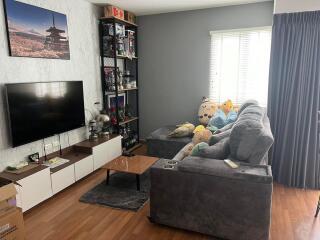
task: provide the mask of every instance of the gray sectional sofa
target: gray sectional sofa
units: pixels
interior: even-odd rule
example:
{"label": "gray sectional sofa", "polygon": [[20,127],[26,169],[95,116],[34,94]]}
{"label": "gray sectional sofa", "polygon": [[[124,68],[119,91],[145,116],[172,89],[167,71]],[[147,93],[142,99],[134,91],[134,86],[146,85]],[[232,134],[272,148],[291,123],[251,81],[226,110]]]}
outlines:
{"label": "gray sectional sofa", "polygon": [[[268,152],[273,142],[273,137],[271,132],[268,118],[264,109],[254,103],[245,105],[241,108],[236,122],[222,129],[215,139],[216,143],[210,147],[218,151],[225,151],[226,158],[231,159],[239,165],[238,169],[233,169],[226,165],[222,159],[208,158],[208,151],[200,152],[200,156],[190,156],[180,160],[182,154],[178,152],[174,158],[178,163],[171,168],[167,168],[172,159],[161,158],[151,169],[150,218],[153,222],[206,234],[226,239],[247,240],[265,240],[269,238],[270,217],[271,213],[272,181],[271,167],[267,165],[267,158]],[[201,156],[203,153],[206,157]]]}

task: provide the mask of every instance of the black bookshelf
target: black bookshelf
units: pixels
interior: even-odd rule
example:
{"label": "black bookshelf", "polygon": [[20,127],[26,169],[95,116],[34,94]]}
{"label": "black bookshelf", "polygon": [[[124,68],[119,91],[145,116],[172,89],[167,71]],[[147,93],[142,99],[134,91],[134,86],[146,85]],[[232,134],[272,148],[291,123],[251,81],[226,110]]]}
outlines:
{"label": "black bookshelf", "polygon": [[[130,149],[135,149],[140,146],[139,127],[139,104],[138,93],[139,89],[138,78],[138,25],[112,17],[108,18],[100,18],[99,23],[100,56],[101,60],[101,78],[103,102],[103,107],[110,115],[115,116],[116,122],[113,122],[112,125],[117,134],[121,134],[124,129],[130,128],[136,141],[135,143],[129,145],[125,141],[130,140],[123,138],[123,148],[130,152]],[[118,54],[118,37],[116,29],[117,25],[125,26],[125,30],[129,30],[134,32],[135,39],[134,43],[135,55],[129,57],[124,54]],[[124,106],[119,106],[119,102],[115,100],[115,112],[110,113],[108,97],[112,95],[118,99],[119,94],[125,95],[125,106],[130,105],[130,109],[132,113],[130,119],[128,116],[124,119],[120,116],[121,108]],[[129,70],[136,83],[136,87],[124,88],[119,89],[119,81],[121,81],[120,77],[118,74],[118,69],[123,72]],[[114,68],[114,75],[115,89],[108,89],[105,69],[110,69]],[[106,28],[112,26],[114,35],[106,34]]]}

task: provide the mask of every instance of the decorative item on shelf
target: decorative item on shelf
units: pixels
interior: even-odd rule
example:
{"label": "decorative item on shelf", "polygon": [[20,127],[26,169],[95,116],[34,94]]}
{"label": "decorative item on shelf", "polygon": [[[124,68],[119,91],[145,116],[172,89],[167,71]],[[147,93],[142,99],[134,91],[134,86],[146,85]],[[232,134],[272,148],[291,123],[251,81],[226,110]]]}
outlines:
{"label": "decorative item on shelf", "polygon": [[106,111],[104,110],[103,109],[97,117],[97,122],[102,125],[99,134],[100,137],[109,137],[110,135],[109,131],[110,125],[110,118]]}
{"label": "decorative item on shelf", "polygon": [[135,24],[136,24],[136,18],[135,14],[134,14],[131,12],[125,10],[124,13],[124,19],[129,22]]}
{"label": "decorative item on shelf", "polygon": [[111,123],[112,125],[116,125],[117,123],[116,113],[116,109],[115,107],[111,107],[110,109],[109,107],[109,112]]}
{"label": "decorative item on shelf", "polygon": [[116,36],[122,38],[124,38],[126,35],[125,29],[125,25],[117,23],[116,24]]}
{"label": "decorative item on shelf", "polygon": [[111,23],[104,23],[102,24],[103,36],[112,36],[114,35],[113,26]]}
{"label": "decorative item on shelf", "polygon": [[124,89],[123,84],[123,76],[122,72],[118,69],[118,90],[120,90],[120,91]]}
{"label": "decorative item on shelf", "polygon": [[92,141],[96,141],[98,139],[97,128],[97,124],[96,120],[92,119],[94,120],[90,120],[89,125],[89,130],[90,128],[89,133],[90,131],[89,140]]}
{"label": "decorative item on shelf", "polygon": [[110,67],[106,67],[104,68],[105,76],[106,90],[109,91],[115,91],[115,79],[114,68]]}
{"label": "decorative item on shelf", "polygon": [[122,135],[123,139],[122,140],[122,145],[124,149],[125,150],[126,150],[134,146],[138,141],[138,134],[133,130],[132,130],[130,126],[126,126],[126,127],[122,129],[121,133],[125,135]]}
{"label": "decorative item on shelf", "polygon": [[113,42],[112,37],[108,36],[104,36],[103,39],[103,50],[104,56],[113,56],[114,52],[114,50],[112,42]]}
{"label": "decorative item on shelf", "polygon": [[136,88],[137,87],[136,82],[135,80],[131,81],[130,84],[131,88]]}
{"label": "decorative item on shelf", "polygon": [[133,117],[131,107],[129,104],[126,104],[125,107],[125,113],[126,119],[129,119]]}
{"label": "decorative item on shelf", "polygon": [[[112,95],[108,95],[108,108],[116,108],[116,95],[114,94],[110,94]],[[119,109],[120,107],[124,107],[126,102],[126,98],[125,93],[122,93],[118,94],[118,100],[117,98],[118,104]]]}
{"label": "decorative item on shelf", "polygon": [[123,82],[125,90],[126,89],[130,89],[131,87],[130,81],[131,79],[130,71],[129,70],[125,70],[127,71],[124,71],[123,78]]}
{"label": "decorative item on shelf", "polygon": [[[114,35],[114,33],[113,24],[109,23],[103,23],[103,35],[106,36],[113,37]],[[125,26],[122,24],[116,23],[116,36],[119,37],[125,37]]]}
{"label": "decorative item on shelf", "polygon": [[119,19],[124,20],[124,10],[123,10],[120,8],[112,5],[108,5],[104,7],[104,16],[107,17],[114,17]]}
{"label": "decorative item on shelf", "polygon": [[131,59],[136,56],[135,49],[135,32],[131,30],[126,30],[126,36],[124,40],[124,44],[126,55],[127,57]]}
{"label": "decorative item on shelf", "polygon": [[118,110],[119,118],[119,119],[121,122],[126,120],[125,113],[125,109],[122,105],[121,108],[120,106]]}
{"label": "decorative item on shelf", "polygon": [[98,139],[98,133],[97,135],[98,130],[97,127],[97,123],[96,118],[99,112],[98,107],[96,106],[100,105],[100,102],[95,102],[94,105],[96,109],[97,110],[92,110],[85,108],[85,110],[89,112],[91,116],[91,119],[86,123],[88,123],[89,131],[89,139],[90,141],[94,141]]}
{"label": "decorative item on shelf", "polygon": [[122,37],[117,37],[117,55],[120,56],[125,56],[125,45],[124,38]]}

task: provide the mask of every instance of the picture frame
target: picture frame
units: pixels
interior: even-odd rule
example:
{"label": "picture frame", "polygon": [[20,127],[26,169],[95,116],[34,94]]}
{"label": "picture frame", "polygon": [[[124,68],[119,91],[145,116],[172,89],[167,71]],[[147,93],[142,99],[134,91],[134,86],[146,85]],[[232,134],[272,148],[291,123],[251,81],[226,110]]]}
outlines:
{"label": "picture frame", "polygon": [[21,57],[40,58],[57,59],[70,60],[70,52],[67,19],[67,15],[53,11],[14,0],[3,0],[4,5],[5,19],[9,51],[9,55],[13,57]]}
{"label": "picture frame", "polygon": [[[109,109],[114,107],[115,109],[116,105],[116,95],[114,94],[110,94],[107,99],[108,101],[107,100],[108,104],[108,107]],[[125,93],[121,93],[119,94],[118,95],[118,105],[119,107],[123,107],[124,108],[126,104],[126,95]]]}

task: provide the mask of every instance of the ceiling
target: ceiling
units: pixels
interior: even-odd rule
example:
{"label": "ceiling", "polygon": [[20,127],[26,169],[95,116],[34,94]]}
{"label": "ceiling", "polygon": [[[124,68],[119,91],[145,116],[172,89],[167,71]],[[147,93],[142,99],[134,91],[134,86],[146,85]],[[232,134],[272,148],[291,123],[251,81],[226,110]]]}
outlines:
{"label": "ceiling", "polygon": [[259,2],[272,1],[273,0],[86,0],[95,4],[102,5],[111,4],[132,12],[138,15],[145,15],[163,13],[181,11],[200,9],[215,7],[219,7],[223,6],[244,4],[251,3]]}

